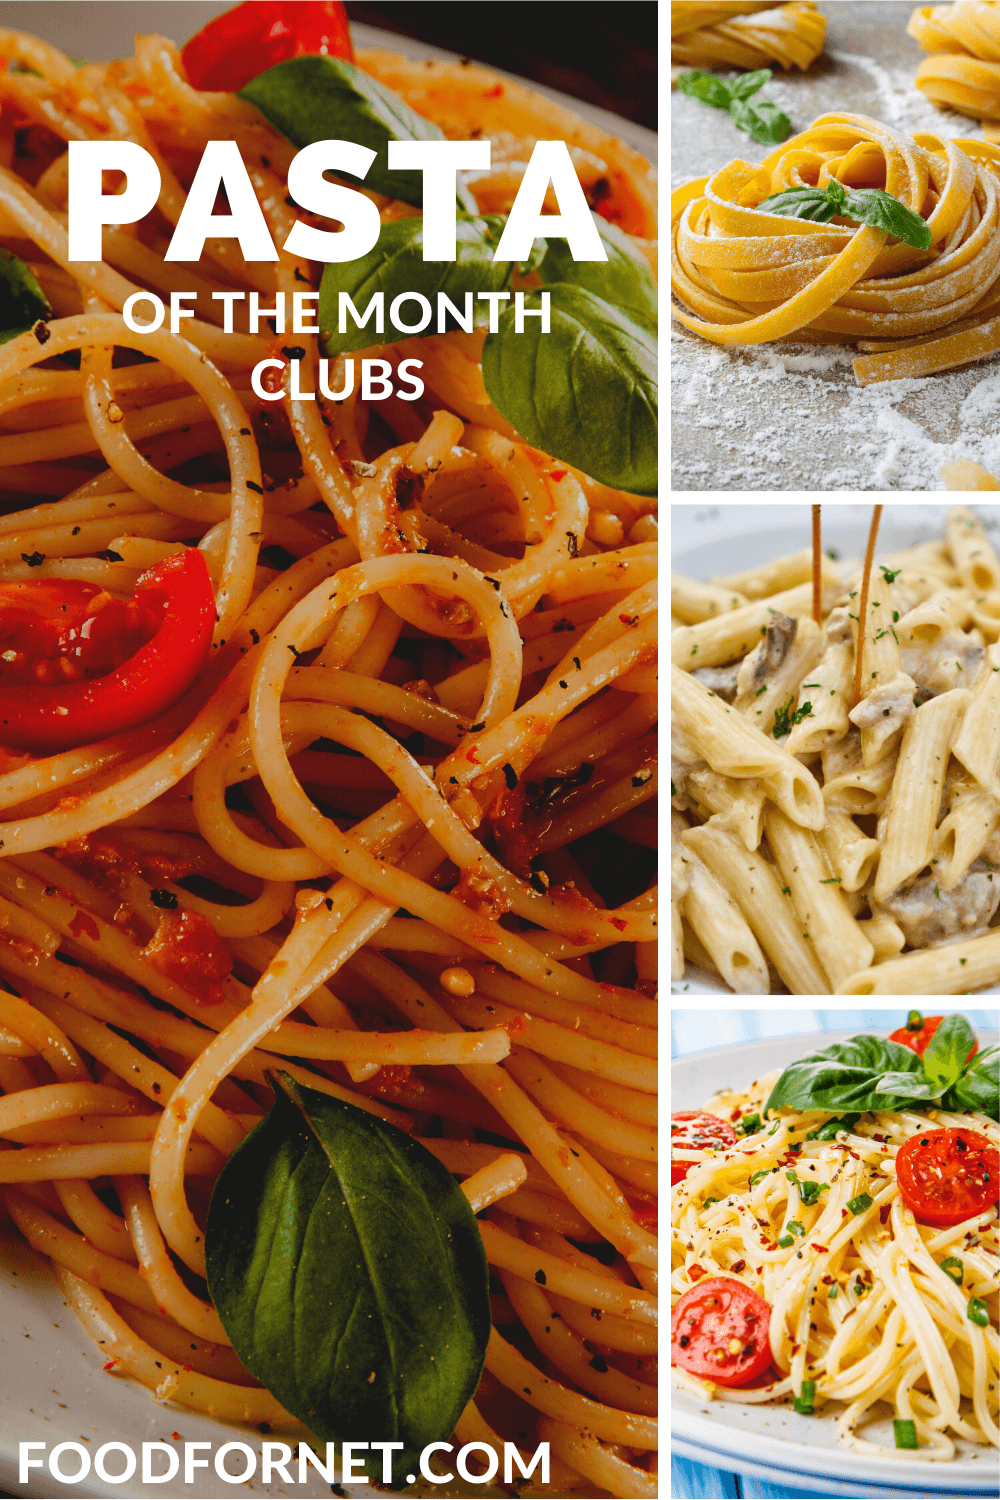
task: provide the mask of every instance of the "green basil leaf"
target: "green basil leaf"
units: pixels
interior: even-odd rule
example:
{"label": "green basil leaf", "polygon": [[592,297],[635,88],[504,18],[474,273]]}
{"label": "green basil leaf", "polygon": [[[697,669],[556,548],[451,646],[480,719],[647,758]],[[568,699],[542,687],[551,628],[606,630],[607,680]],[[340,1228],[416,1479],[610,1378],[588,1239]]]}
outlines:
{"label": "green basil leaf", "polygon": [[881,189],[847,189],[844,204],[840,211],[842,216],[857,220],[864,225],[883,229],[903,242],[923,250],[929,249],[931,242],[931,231],[925,220],[919,215],[906,208],[899,200]]}
{"label": "green basil leaf", "polygon": [[765,68],[746,73],[734,81],[731,86],[732,97],[739,100],[746,100],[771,80],[773,76],[772,70]]}
{"label": "green basil leaf", "polygon": [[943,1019],[923,1054],[923,1069],[928,1080],[939,1092],[943,1092],[958,1080],[963,1073],[967,1059],[975,1044],[975,1036],[967,1019],[959,1014],[950,1014]]}
{"label": "green basil leaf", "polygon": [[[401,97],[347,60],[328,56],[302,55],[286,60],[258,74],[238,94],[256,107],[282,135],[300,148],[321,140],[339,139],[354,142],[378,153],[364,180],[366,188],[418,206],[422,205],[422,173],[415,170],[390,170],[386,161],[389,141],[444,140],[440,127],[412,110]],[[461,186],[457,197],[466,210],[475,214],[476,204],[468,190]]]}
{"label": "green basil leaf", "polygon": [[31,269],[12,252],[0,247],[0,345],[29,330],[40,320],[44,321],[52,316],[53,311]]}
{"label": "green basil leaf", "polygon": [[676,86],[681,93],[717,108],[728,108],[734,94],[733,90],[727,82],[713,74],[699,70],[682,73],[677,79]]}
{"label": "green basil leaf", "polygon": [[820,223],[829,222],[837,211],[836,204],[823,190],[816,188],[792,189],[770,196],[757,205],[759,210],[785,217],[802,219]]}
{"label": "green basil leaf", "polygon": [[877,1091],[879,1082],[887,1073],[916,1074],[924,1084],[921,1061],[914,1052],[893,1042],[862,1034],[810,1054],[784,1070],[767,1100],[765,1111],[783,1107],[811,1110],[866,1112],[873,1110],[892,1110],[899,1103],[908,1103],[913,1094],[893,1096]]}
{"label": "green basil leaf", "polygon": [[951,1110],[976,1110],[996,1119],[1000,1113],[1000,1046],[994,1045],[975,1055],[967,1069],[945,1095],[942,1101],[944,1108]]}
{"label": "green basil leaf", "polygon": [[288,1410],[325,1441],[403,1441],[399,1464],[413,1467],[424,1445],[449,1438],[481,1375],[491,1326],[486,1256],[471,1208],[454,1179],[434,1156],[407,1135],[365,1111],[300,1085],[282,1072],[273,1079],[276,1104],[227,1161],[214,1188],[206,1232],[208,1289],[238,1356]]}
{"label": "green basil leaf", "polygon": [[[893,1071],[889,1070],[876,1083],[876,1094],[881,1095],[890,1095],[897,1099],[924,1101],[939,1099],[942,1090],[937,1088],[924,1077],[909,1072]],[[883,1104],[877,1107],[884,1108],[890,1107]]]}
{"label": "green basil leaf", "polygon": [[[443,292],[462,310],[466,293],[472,292],[475,325],[486,326],[489,320],[489,304],[476,300],[478,291],[503,291],[510,285],[512,263],[492,261],[505,221],[498,216],[470,217],[459,214],[456,227],[456,260],[449,262],[423,260],[423,218],[411,217],[384,224],[376,248],[354,261],[326,264],[323,273],[317,314],[326,352],[329,356],[384,343],[394,343],[414,336],[394,329],[388,316],[392,299],[403,292],[421,293],[430,300],[434,314],[423,334],[437,334],[437,292]],[[348,316],[344,333],[338,332],[340,291],[347,292],[362,316],[374,292],[385,293],[385,326],[383,334],[374,333],[372,323],[361,329]],[[419,322],[417,303],[406,303],[401,311],[405,321]]]}
{"label": "green basil leaf", "polygon": [[[523,334],[516,333],[512,306],[501,315],[497,334],[487,335],[481,365],[487,393],[496,408],[527,442],[579,468],[602,483],[634,494],[651,495],[657,493],[657,352],[652,335],[583,287],[557,283],[550,290],[550,333],[541,333],[538,318],[528,317]],[[538,307],[538,293],[526,294],[525,305]]]}
{"label": "green basil leaf", "polygon": [[767,101],[751,102],[735,98],[729,106],[730,117],[737,129],[750,135],[751,139],[760,144],[777,144],[785,140],[792,132],[791,120],[775,105]]}
{"label": "green basil leaf", "polygon": [[649,264],[624,232],[595,214],[594,220],[608,256],[607,262],[575,261],[565,240],[553,240],[547,244],[546,252],[538,267],[538,273],[544,284],[561,283],[581,286],[622,312],[636,324],[654,330],[657,322],[657,289]]}

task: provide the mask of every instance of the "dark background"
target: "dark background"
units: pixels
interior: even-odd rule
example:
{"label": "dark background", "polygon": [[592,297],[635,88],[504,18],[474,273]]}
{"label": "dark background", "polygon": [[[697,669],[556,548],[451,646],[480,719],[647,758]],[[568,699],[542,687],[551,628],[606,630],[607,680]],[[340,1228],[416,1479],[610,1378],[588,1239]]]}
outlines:
{"label": "dark background", "polygon": [[[451,0],[451,4],[427,0],[380,4],[347,2],[350,19],[462,55],[606,109],[655,131],[657,123],[656,33],[658,6],[655,0],[615,0],[611,3],[572,3],[561,0]],[[213,16],[231,7],[231,0],[23,0],[0,0],[0,24],[32,32],[68,52],[99,61],[131,54],[135,33],[160,32],[182,45]]]}
{"label": "dark background", "polygon": [[346,0],[350,19],[451,50],[607,109],[651,129],[657,129],[657,5],[654,0],[619,0],[615,3],[511,3],[507,0],[479,0],[475,3],[356,3]]}

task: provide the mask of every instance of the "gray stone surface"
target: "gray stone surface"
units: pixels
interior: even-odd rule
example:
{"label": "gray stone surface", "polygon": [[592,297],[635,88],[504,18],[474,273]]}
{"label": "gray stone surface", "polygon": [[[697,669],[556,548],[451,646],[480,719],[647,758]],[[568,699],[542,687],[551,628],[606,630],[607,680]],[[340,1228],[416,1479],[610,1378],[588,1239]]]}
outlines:
{"label": "gray stone surface", "polygon": [[[957,371],[860,388],[856,385],[849,348],[784,344],[722,350],[674,324],[672,344],[672,488],[676,491],[751,490],[845,492],[863,490],[942,491],[938,467],[946,459],[967,455],[1000,475],[1000,356]],[[825,53],[806,74],[778,72],[761,95],[777,103],[800,131],[826,111],[867,114],[905,131],[931,130],[948,136],[981,135],[979,123],[935,108],[914,88],[913,79],[924,53],[905,30],[914,6],[907,0],[822,0],[828,25]],[[733,159],[761,161],[771,148],[756,145],[735,129],[724,111],[712,109],[673,91],[671,105],[672,185],[711,173]]]}

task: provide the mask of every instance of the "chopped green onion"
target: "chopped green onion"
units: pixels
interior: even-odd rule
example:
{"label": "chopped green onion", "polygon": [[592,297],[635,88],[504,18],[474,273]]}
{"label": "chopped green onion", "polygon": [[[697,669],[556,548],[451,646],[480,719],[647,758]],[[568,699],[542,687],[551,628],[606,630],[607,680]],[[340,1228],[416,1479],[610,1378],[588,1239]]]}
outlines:
{"label": "chopped green onion", "polygon": [[838,1288],[834,1284],[831,1288],[828,1294],[828,1301],[833,1300],[837,1297],[838,1293]]}
{"label": "chopped green onion", "polygon": [[894,1419],[893,1423],[896,1449],[916,1450],[919,1446],[914,1420],[904,1419]]}
{"label": "chopped green onion", "polygon": [[744,1136],[752,1135],[761,1129],[761,1119],[758,1113],[746,1116],[740,1121],[739,1128],[741,1132]]}
{"label": "chopped green onion", "polygon": [[913,1010],[909,1012],[905,1030],[917,1032],[921,1030],[925,1020],[919,1011]]}
{"label": "chopped green onion", "polygon": [[800,1236],[805,1233],[804,1227],[801,1222],[797,1221],[791,1221],[786,1227],[788,1232]]}
{"label": "chopped green onion", "polygon": [[961,1259],[954,1257],[950,1257],[941,1262],[941,1268],[958,1286],[962,1285],[964,1273],[964,1267]]}
{"label": "chopped green onion", "polygon": [[794,1241],[792,1235],[787,1234],[778,1238],[777,1243],[779,1247],[787,1248],[793,1245]]}
{"label": "chopped green onion", "polygon": [[873,1199],[866,1193],[861,1193],[856,1197],[848,1201],[847,1206],[851,1213],[856,1216],[865,1212],[873,1206]]}
{"label": "chopped green onion", "polygon": [[750,1177],[750,1187],[753,1188],[762,1180],[769,1175],[776,1169],[771,1168],[759,1170]]}
{"label": "chopped green onion", "polygon": [[709,1206],[709,1205],[717,1203],[721,1201],[718,1197],[711,1197],[711,1196],[704,1199],[704,1206]]}
{"label": "chopped green onion", "polygon": [[841,1118],[835,1118],[828,1121],[816,1130],[808,1133],[805,1139],[810,1140],[828,1141],[835,1139],[837,1134],[842,1130],[851,1131],[860,1117],[859,1114],[848,1114]]}
{"label": "chopped green onion", "polygon": [[973,1296],[968,1302],[967,1311],[967,1318],[979,1327],[987,1327],[989,1323],[988,1309],[984,1300]]}
{"label": "chopped green onion", "polygon": [[801,1201],[806,1206],[816,1203],[821,1192],[827,1190],[829,1185],[825,1183],[820,1183],[813,1181],[804,1181],[800,1180],[796,1171],[786,1171],[786,1178],[797,1185]]}
{"label": "chopped green onion", "polygon": [[799,1396],[793,1397],[793,1406],[795,1411],[800,1414],[807,1415],[813,1414],[815,1393],[815,1381],[804,1380],[801,1385]]}

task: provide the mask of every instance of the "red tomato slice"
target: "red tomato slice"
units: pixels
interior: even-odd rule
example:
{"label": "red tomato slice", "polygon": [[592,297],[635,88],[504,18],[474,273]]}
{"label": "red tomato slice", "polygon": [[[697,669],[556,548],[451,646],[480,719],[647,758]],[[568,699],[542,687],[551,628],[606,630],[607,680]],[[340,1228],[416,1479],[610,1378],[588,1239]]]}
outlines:
{"label": "red tomato slice", "polygon": [[[721,1150],[736,1144],[738,1138],[731,1126],[717,1117],[703,1111],[683,1111],[673,1113],[671,1117],[671,1145],[692,1150]],[[671,1186],[685,1179],[695,1163],[681,1160],[671,1163]]]}
{"label": "red tomato slice", "polygon": [[183,46],[182,57],[190,83],[198,90],[238,91],[256,76],[281,62],[303,54],[325,55],[354,60],[346,11],[338,0],[246,0],[217,16]]}
{"label": "red tomato slice", "polygon": [[62,685],[85,677],[102,676],[122,665],[156,634],[162,619],[162,610],[141,595],[127,601],[117,598],[100,587],[75,580],[41,579],[0,583],[0,688],[46,684]]}
{"label": "red tomato slice", "polygon": [[103,739],[149,722],[172,706],[194,682],[210,651],[216,616],[214,590],[203,553],[194,547],[170,556],[138,578],[132,600],[122,601],[86,583],[45,579],[3,586],[0,602],[0,744],[45,756]]}
{"label": "red tomato slice", "polygon": [[[913,1051],[922,1057],[933,1036],[944,1018],[939,1016],[925,1018],[919,1030],[908,1030],[905,1026],[890,1034],[888,1039]],[[978,1042],[975,1042],[966,1060],[966,1066],[978,1050]]]}
{"label": "red tomato slice", "polygon": [[770,1307],[764,1299],[740,1282],[726,1277],[718,1277],[701,1283],[684,1294],[673,1309],[671,1352],[673,1362],[698,1377],[728,1387],[744,1386],[764,1373],[772,1362],[769,1334]]}
{"label": "red tomato slice", "polygon": [[988,1210],[1000,1198],[1000,1153],[983,1134],[963,1128],[927,1130],[910,1137],[899,1150],[895,1159],[897,1179],[903,1201],[919,1220],[936,1227],[951,1227]]}

